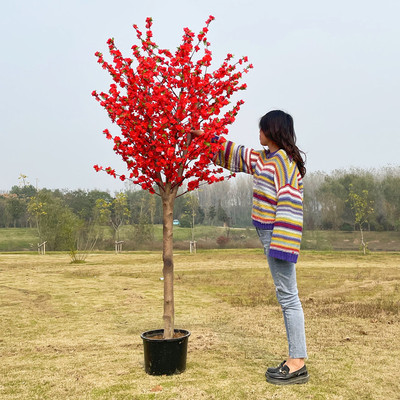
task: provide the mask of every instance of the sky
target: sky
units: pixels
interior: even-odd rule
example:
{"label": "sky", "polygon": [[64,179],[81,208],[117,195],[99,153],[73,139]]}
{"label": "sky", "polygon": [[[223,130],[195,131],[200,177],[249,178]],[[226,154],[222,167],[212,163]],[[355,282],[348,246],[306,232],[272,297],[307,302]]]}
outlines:
{"label": "sky", "polygon": [[214,69],[218,68],[227,53],[233,53],[237,58],[246,55],[255,67],[243,78],[249,88],[239,94],[245,102],[227,137],[234,142],[259,149],[258,120],[270,109],[281,109],[293,115],[299,147],[307,154],[307,172],[321,171],[329,173],[337,169],[399,167],[400,130],[398,122],[400,99],[400,0],[338,0],[332,1],[308,0],[201,0],[112,0],[21,0],[3,2],[0,7],[0,113],[0,191],[6,191],[19,183],[19,175],[24,174],[29,182],[38,188],[63,189],[99,189],[114,192],[124,189],[123,183],[93,169],[94,164],[115,167],[121,174],[125,172],[124,163],[113,153],[112,145],[101,132],[107,127],[115,135],[118,129],[91,95],[93,90],[107,91],[112,78],[96,63],[95,51],[107,52],[106,40],[112,36],[125,57],[129,55],[131,46],[138,43],[132,25],[136,23],[143,31],[146,17],[153,17],[154,40],[162,47],[173,50],[180,44],[184,26],[198,34],[210,14],[217,18],[211,23],[209,35]]}

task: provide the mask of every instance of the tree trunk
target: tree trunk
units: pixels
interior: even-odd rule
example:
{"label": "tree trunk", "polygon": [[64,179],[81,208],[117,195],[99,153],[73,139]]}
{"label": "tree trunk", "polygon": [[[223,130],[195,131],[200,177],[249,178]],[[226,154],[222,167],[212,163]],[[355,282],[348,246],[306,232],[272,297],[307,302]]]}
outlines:
{"label": "tree trunk", "polygon": [[191,232],[192,234],[192,241],[194,241],[194,234],[195,218],[195,214],[196,213],[192,212],[192,228],[191,226],[192,230],[191,228],[192,232]]}
{"label": "tree trunk", "polygon": [[176,190],[172,190],[170,185],[168,182],[165,186],[165,190],[162,194],[163,212],[163,266],[164,288],[164,313],[163,317],[164,323],[164,338],[168,339],[173,337],[174,329],[174,275],[173,252],[173,213],[174,203],[176,196]]}
{"label": "tree trunk", "polygon": [[361,244],[363,249],[363,253],[365,256],[366,252],[366,245],[364,241],[363,231],[362,228],[361,223],[360,225],[361,240]]}

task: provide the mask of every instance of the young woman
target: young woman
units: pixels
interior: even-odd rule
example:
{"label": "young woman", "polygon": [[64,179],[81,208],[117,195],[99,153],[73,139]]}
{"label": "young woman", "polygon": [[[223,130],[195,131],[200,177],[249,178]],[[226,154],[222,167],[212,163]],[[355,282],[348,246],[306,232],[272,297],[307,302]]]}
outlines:
{"label": "young woman", "polygon": [[[269,112],[262,117],[259,124],[260,132],[260,144],[269,148],[258,151],[222,139],[224,147],[213,159],[215,163],[234,172],[243,172],[253,175],[253,197],[252,220],[264,249],[276,290],[276,295],[283,313],[290,356],[275,368],[268,368],[266,374],[267,382],[282,385],[308,382],[309,375],[304,361],[307,357],[303,309],[298,295],[295,264],[298,258],[302,233],[303,211],[303,188],[302,179],[306,172],[304,161],[297,146],[293,120],[289,114],[279,110]],[[192,136],[197,137],[202,135],[202,130],[192,130]]]}

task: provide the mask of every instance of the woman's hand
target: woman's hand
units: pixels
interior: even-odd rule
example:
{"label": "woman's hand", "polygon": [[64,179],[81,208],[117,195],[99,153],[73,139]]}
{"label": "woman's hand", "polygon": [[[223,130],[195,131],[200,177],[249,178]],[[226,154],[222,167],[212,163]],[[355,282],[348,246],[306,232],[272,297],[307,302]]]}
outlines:
{"label": "woman's hand", "polygon": [[204,131],[200,130],[191,130],[190,132],[192,136],[193,137],[197,137],[195,138],[202,136],[204,133]]}

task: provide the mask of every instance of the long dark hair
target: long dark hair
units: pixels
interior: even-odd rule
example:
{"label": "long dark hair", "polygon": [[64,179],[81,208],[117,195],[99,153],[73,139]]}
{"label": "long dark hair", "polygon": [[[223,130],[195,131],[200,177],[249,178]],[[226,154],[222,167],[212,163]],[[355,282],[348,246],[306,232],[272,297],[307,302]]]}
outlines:
{"label": "long dark hair", "polygon": [[296,146],[296,135],[295,135],[293,118],[288,114],[279,110],[273,110],[264,115],[260,120],[259,127],[262,132],[280,148],[285,150],[285,151],[296,163],[302,177],[304,177],[306,173],[305,161],[303,160],[302,153],[305,160],[305,153]]}

